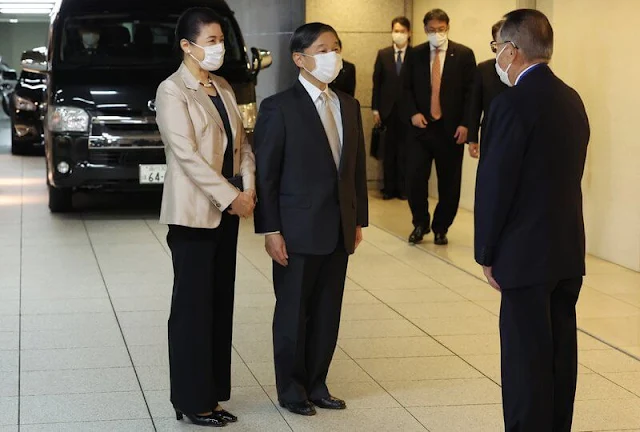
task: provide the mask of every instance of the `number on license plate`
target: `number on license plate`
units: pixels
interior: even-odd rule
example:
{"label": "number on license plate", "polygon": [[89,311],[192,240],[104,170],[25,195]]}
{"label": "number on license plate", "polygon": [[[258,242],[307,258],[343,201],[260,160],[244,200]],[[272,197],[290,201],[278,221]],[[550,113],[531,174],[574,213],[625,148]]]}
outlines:
{"label": "number on license plate", "polygon": [[139,180],[140,184],[163,184],[166,172],[166,165],[162,164],[155,165],[139,165]]}

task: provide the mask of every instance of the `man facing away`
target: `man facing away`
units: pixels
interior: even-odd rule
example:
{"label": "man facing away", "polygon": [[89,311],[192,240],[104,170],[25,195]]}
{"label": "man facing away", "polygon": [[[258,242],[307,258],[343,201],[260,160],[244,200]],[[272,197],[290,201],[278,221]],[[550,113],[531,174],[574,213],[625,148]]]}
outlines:
{"label": "man facing away", "polygon": [[[492,101],[503,91],[509,87],[502,82],[496,72],[495,66],[496,61],[494,56],[492,59],[484,61],[478,64],[471,95],[471,104],[468,139],[469,143],[469,153],[471,157],[478,158],[480,151],[479,139],[480,131],[484,133]],[[503,23],[502,20],[492,25],[492,39],[490,46],[493,53],[496,54],[496,48],[497,44],[496,39]]]}
{"label": "man facing away", "polygon": [[[409,238],[409,244],[419,244],[432,229],[435,235],[435,244],[445,246],[448,242],[447,233],[457,214],[460,196],[464,144],[467,140],[471,89],[476,68],[475,58],[472,50],[447,38],[451,23],[449,17],[443,10],[435,9],[425,14],[424,23],[429,42],[414,49],[406,64],[407,69],[404,82],[404,115],[413,125],[409,134],[410,148],[409,152],[410,164],[408,177],[409,201],[414,229]],[[439,201],[431,221],[428,199],[428,182],[434,160],[437,172]]]}
{"label": "man facing away", "polygon": [[255,232],[266,235],[265,247],[273,261],[273,276],[276,299],[273,327],[274,356],[278,397],[281,406],[296,414],[311,415],[316,413],[314,406],[327,409],[345,409],[345,402],[332,396],[326,384],[326,378],[337,341],[348,258],[362,241],[362,228],[368,225],[368,206],[364,139],[359,102],[344,93],[329,89],[327,84],[335,79],[342,66],[336,30],[326,24],[310,23],[298,28],[292,37],[290,47],[294,63],[300,70],[299,78],[293,87],[262,102],[255,130],[255,145],[258,201],[255,218]]}
{"label": "man facing away", "polygon": [[497,41],[497,72],[505,84],[513,87],[496,98],[492,105],[480,157],[475,204],[475,258],[483,267],[489,283],[502,294],[500,318],[503,400],[505,427],[508,432],[570,432],[571,428],[577,376],[577,356],[576,305],[585,272],[585,245],[581,185],[590,133],[587,115],[580,96],[556,76],[548,66],[553,50],[553,30],[545,15],[536,10],[522,9],[507,14]]}
{"label": "man facing away", "polygon": [[402,16],[394,18],[391,24],[393,45],[379,51],[375,62],[373,78],[372,105],[374,124],[386,126],[383,160],[383,200],[389,200],[396,198],[406,200],[407,131],[409,127],[409,121],[402,116],[399,105],[401,101],[403,86],[402,78],[405,70],[404,66],[411,51],[410,41],[411,35],[411,24],[408,18]]}

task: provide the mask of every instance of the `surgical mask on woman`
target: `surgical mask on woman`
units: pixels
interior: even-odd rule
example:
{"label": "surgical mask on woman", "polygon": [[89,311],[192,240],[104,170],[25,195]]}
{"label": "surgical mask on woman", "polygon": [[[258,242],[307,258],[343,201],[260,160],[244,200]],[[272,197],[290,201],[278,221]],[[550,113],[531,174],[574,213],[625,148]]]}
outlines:
{"label": "surgical mask on woman", "polygon": [[223,42],[217,44],[204,47],[197,44],[193,42],[189,42],[193,45],[200,48],[204,51],[204,59],[201,61],[196,58],[190,51],[189,54],[194,60],[196,60],[202,69],[208,71],[212,72],[217,70],[221,68],[223,64],[224,60],[225,51],[225,47]]}

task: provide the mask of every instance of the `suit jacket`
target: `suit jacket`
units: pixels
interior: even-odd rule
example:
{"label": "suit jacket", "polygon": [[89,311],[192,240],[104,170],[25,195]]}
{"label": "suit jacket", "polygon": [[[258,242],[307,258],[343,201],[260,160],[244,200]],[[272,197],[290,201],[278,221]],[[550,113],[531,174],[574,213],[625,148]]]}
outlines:
{"label": "suit jacket", "polygon": [[333,82],[329,85],[332,90],[338,90],[349,95],[353,98],[355,96],[356,82],[356,68],[354,64],[343,59],[343,67],[338,76]]}
{"label": "suit jacket", "polygon": [[233,90],[226,80],[214,75],[210,76],[226,107],[234,139],[234,143],[229,143],[221,117],[210,98],[183,63],[177,72],[159,85],[156,97],[156,118],[165,148],[167,167],[159,222],[197,228],[215,228],[219,226],[222,213],[235,199],[240,192],[221,175],[225,151],[228,145],[233,145],[234,161],[234,175],[242,174],[244,190],[255,188],[255,159],[246,135]]}
{"label": "suit jacket", "polygon": [[288,252],[297,254],[326,255],[335,252],[342,229],[344,246],[348,253],[354,252],[356,226],[368,226],[368,206],[365,147],[359,103],[351,97],[337,90],[340,103],[344,135],[339,171],[334,161],[326,134],[315,105],[308,93],[299,81],[292,88],[264,100],[261,105],[255,130],[254,141],[257,165],[257,190],[259,198],[255,216],[255,228],[257,233],[281,232],[286,242]]}
{"label": "suit jacket", "polygon": [[495,66],[496,60],[491,59],[478,64],[471,93],[471,103],[468,142],[479,143],[479,135],[480,127],[484,131],[486,127],[489,111],[493,99],[503,91],[508,88],[500,79],[496,72]]}
{"label": "suit jacket", "polygon": [[494,276],[503,289],[540,284],[583,276],[585,271],[585,240],[583,218],[581,184],[590,133],[588,120],[583,103],[577,92],[556,77],[547,65],[543,64],[536,67],[523,76],[517,86],[503,93],[494,100],[484,138],[485,148],[481,155],[478,172],[475,205],[475,258],[480,265],[493,266]]}
{"label": "suit jacket", "polygon": [[395,47],[393,46],[379,50],[374,67],[373,80],[372,105],[372,110],[379,112],[382,119],[387,119],[391,114],[396,106],[402,100],[403,84],[403,77],[406,70],[407,61],[411,55],[412,50],[412,46],[407,46],[400,76],[396,73]]}
{"label": "suit jacket", "polygon": [[[442,76],[440,96],[442,115],[445,129],[452,139],[458,126],[469,126],[469,116],[471,89],[476,68],[475,58],[472,49],[449,40]],[[404,83],[403,109],[405,118],[410,121],[411,117],[418,113],[422,113],[429,122],[433,120],[430,112],[431,108],[431,69],[430,62],[431,56],[429,43],[425,43],[414,48],[413,52],[405,66],[407,68]],[[411,127],[417,135],[423,133],[423,129]]]}

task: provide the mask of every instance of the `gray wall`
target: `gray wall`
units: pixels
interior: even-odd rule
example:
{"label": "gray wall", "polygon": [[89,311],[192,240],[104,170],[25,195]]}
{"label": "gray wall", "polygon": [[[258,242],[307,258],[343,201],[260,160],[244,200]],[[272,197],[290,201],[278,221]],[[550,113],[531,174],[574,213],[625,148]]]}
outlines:
{"label": "gray wall", "polygon": [[48,22],[26,23],[11,24],[2,22],[0,25],[0,55],[10,66],[19,71],[21,54],[25,51],[35,47],[46,45],[48,34]]}
{"label": "gray wall", "polygon": [[288,48],[290,38],[294,30],[305,22],[305,0],[227,0],[228,4],[235,12],[237,20],[242,30],[248,48],[254,46],[272,51],[274,62],[272,66],[259,74],[257,92],[258,102],[275,93],[291,86],[298,73],[291,60]]}

